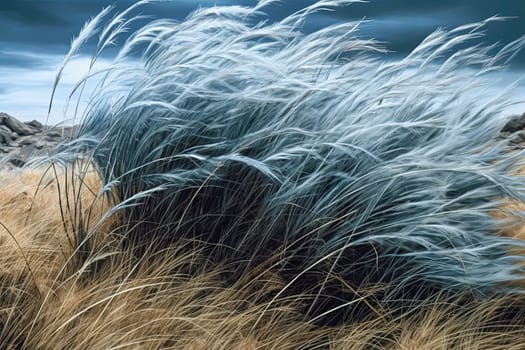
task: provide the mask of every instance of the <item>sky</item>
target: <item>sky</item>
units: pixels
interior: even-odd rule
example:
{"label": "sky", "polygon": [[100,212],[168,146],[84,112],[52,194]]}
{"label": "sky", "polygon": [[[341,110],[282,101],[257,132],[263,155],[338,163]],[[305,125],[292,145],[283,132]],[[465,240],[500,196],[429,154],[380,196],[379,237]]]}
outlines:
{"label": "sky", "polygon": [[[67,94],[85,71],[88,64],[89,45],[71,64],[65,74],[51,116],[47,120],[47,109],[55,76],[73,38],[88,19],[96,14],[105,6],[114,5],[119,9],[124,9],[136,2],[131,0],[0,0],[0,112],[6,112],[22,120],[36,119],[49,124],[57,124],[63,120],[64,103],[67,99]],[[451,28],[467,23],[479,21],[495,15],[515,17],[502,22],[492,23],[487,28],[487,36],[483,39],[488,43],[498,42],[507,43],[525,34],[525,0],[370,0],[368,3],[357,3],[333,12],[313,16],[305,25],[304,31],[310,31],[346,20],[366,19],[371,20],[361,27],[361,35],[382,40],[395,57],[405,55],[423,39],[439,27]],[[144,6],[141,12],[154,18],[172,18],[181,20],[199,6],[228,5],[253,5],[256,0],[174,0],[162,1]],[[314,1],[310,0],[282,0],[280,4],[266,8],[271,20],[276,20]],[[504,85],[525,76],[525,52],[520,52],[508,70],[498,76]],[[525,78],[514,91],[515,98],[525,100]],[[516,105],[509,113],[525,112],[525,105]],[[110,62],[102,59],[100,63],[104,65]]]}

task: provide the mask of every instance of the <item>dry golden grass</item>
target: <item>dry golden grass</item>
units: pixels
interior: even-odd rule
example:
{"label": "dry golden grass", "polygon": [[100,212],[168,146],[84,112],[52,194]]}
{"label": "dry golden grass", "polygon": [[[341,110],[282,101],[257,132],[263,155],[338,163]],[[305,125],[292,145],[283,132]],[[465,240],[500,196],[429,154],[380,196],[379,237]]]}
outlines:
{"label": "dry golden grass", "polygon": [[317,325],[302,317],[303,300],[302,296],[275,297],[285,285],[269,264],[249,272],[233,283],[227,279],[232,267],[212,265],[197,247],[193,248],[195,242],[180,242],[168,248],[138,255],[125,248],[117,217],[107,220],[102,226],[97,224],[109,207],[107,201],[98,197],[101,184],[95,172],[85,170],[75,174],[54,168],[5,172],[0,175],[3,186],[0,190],[0,349],[311,349],[415,349],[521,349],[525,340],[525,299],[514,297],[478,301],[471,296],[442,297],[415,304],[413,309],[403,311],[380,308],[363,319],[347,325],[330,327]]}

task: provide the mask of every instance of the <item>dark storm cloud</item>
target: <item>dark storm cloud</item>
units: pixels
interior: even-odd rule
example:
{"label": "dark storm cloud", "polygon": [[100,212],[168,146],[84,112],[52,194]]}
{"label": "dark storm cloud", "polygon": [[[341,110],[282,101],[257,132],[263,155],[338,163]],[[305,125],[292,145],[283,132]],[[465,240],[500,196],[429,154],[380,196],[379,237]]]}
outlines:
{"label": "dark storm cloud", "polygon": [[525,34],[525,1],[511,0],[451,0],[429,1],[399,0],[373,0],[368,3],[360,3],[334,12],[333,16],[341,20],[351,17],[358,18],[366,17],[372,21],[362,27],[364,35],[372,35],[380,40],[388,42],[389,49],[404,53],[411,50],[429,34],[439,27],[453,28],[468,23],[481,21],[495,15],[518,17],[501,22],[492,23],[487,26],[487,35],[483,40],[487,42],[509,42]]}
{"label": "dark storm cloud", "polygon": [[[0,44],[2,48],[8,47],[13,50],[25,51],[29,50],[41,53],[53,53],[64,55],[67,51],[71,41],[78,33],[85,22],[98,13],[105,7],[114,5],[117,10],[122,10],[137,2],[133,0],[48,0],[44,1],[38,0],[0,0]],[[246,5],[253,4],[253,1],[245,1],[183,0],[181,1],[167,1],[150,4],[142,7],[141,12],[154,18],[173,18],[181,20],[187,16],[190,12],[199,6],[212,6],[216,4],[237,4],[242,3]],[[8,57],[5,57],[0,63],[5,63]],[[22,65],[27,61],[20,61]],[[15,60],[12,64],[16,64]]]}
{"label": "dark storm cloud", "polygon": [[[37,119],[43,122],[57,123],[63,121],[64,106],[58,104],[48,121],[46,117],[53,81],[72,40],[87,20],[101,11],[103,7],[114,4],[121,11],[138,0],[0,0],[0,109],[25,120]],[[519,18],[500,23],[493,23],[486,27],[487,36],[482,40],[487,43],[507,43],[525,34],[525,1],[521,0],[371,0],[367,3],[356,3],[332,12],[325,12],[312,16],[306,21],[303,31],[308,32],[343,21],[367,19],[371,21],[361,25],[359,35],[385,42],[384,46],[398,56],[408,53],[423,39],[439,27],[451,27],[482,20],[497,14],[505,16],[519,16]],[[145,6],[136,12],[156,18],[171,18],[181,21],[193,10],[199,6],[228,5],[254,5],[256,0],[161,0]],[[85,55],[93,53],[93,46],[86,45],[74,62],[69,63],[70,70],[62,79],[62,89],[55,97],[56,101],[67,101],[67,95],[82,76],[85,67],[89,64]],[[316,0],[283,0],[265,9],[271,21],[277,20],[312,3]],[[523,75],[525,68],[525,52],[521,52],[514,60],[514,65],[505,73],[497,73],[504,77],[506,84]],[[525,95],[525,87],[521,86],[512,93],[521,101]],[[507,113],[521,113],[523,108],[519,107]],[[505,85],[495,85],[495,91]],[[107,57],[102,57],[102,61],[112,55],[111,50]]]}
{"label": "dark storm cloud", "polygon": [[[344,20],[353,20],[365,18],[372,20],[361,27],[361,35],[384,41],[389,49],[401,54],[410,51],[426,36],[438,27],[453,27],[470,22],[482,20],[496,14],[507,16],[519,16],[520,18],[489,25],[485,41],[490,42],[508,42],[525,33],[525,1],[513,0],[449,0],[431,1],[409,0],[373,0],[367,3],[356,3],[336,11],[314,16],[306,23],[305,30],[309,31]],[[0,5],[0,49],[9,48],[13,51],[34,51],[41,54],[48,53],[65,54],[72,39],[78,32],[87,19],[95,15],[104,7],[114,3],[118,9],[123,9],[137,1],[131,0],[1,0]],[[181,20],[198,6],[227,5],[231,4],[252,5],[256,2],[252,0],[180,0],[154,3],[143,7],[141,11],[154,17],[169,17]],[[272,20],[280,19],[314,0],[287,0],[266,9]],[[33,62],[29,57],[18,59],[0,52],[0,65],[27,65]],[[517,58],[525,64],[525,59],[523,54]]]}
{"label": "dark storm cloud", "polygon": [[36,25],[44,25],[53,26],[62,24],[62,17],[50,10],[46,3],[41,1],[13,0],[4,0],[0,5],[0,12],[3,16],[8,18],[13,21],[26,22]]}

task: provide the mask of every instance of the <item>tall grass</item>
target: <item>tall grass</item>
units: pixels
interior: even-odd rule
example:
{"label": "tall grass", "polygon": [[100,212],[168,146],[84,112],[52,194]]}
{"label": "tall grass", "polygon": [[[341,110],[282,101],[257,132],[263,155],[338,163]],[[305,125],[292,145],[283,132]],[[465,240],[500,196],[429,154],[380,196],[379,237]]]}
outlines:
{"label": "tall grass", "polygon": [[[482,102],[475,96],[485,91],[488,73],[502,68],[523,44],[523,37],[503,47],[477,45],[487,23],[501,18],[434,32],[403,59],[384,61],[382,44],[359,36],[359,22],[341,23],[305,35],[300,28],[311,13],[348,5],[355,1],[320,1],[276,23],[264,22],[263,9],[273,1],[262,1],[255,8],[234,6],[198,9],[182,22],[154,20],[130,34],[110,67],[101,72],[91,70],[86,78],[103,75],[82,118],[77,138],[59,149],[45,175],[33,183],[35,196],[52,184],[56,192],[52,206],[34,197],[31,206],[42,209],[42,215],[29,219],[35,212],[7,215],[4,259],[12,262],[0,278],[3,290],[10,293],[4,304],[2,344],[25,348],[48,348],[339,349],[510,348],[523,340],[523,242],[513,234],[523,215],[519,204],[525,200],[522,155],[496,136],[508,119],[500,113],[512,102],[505,93]],[[99,36],[92,63],[139,18],[126,18],[136,7],[101,24],[112,13],[109,8],[84,27],[65,63],[85,40]],[[1,213],[14,213],[24,206],[9,192]],[[83,79],[69,97],[84,93]],[[14,181],[7,191],[18,191]],[[40,227],[42,220],[53,225]]]}
{"label": "tall grass", "polygon": [[275,255],[288,283],[286,289],[306,291],[313,284],[320,294],[342,293],[348,300],[352,287],[343,294],[340,279],[355,287],[384,284],[393,290],[430,289],[468,289],[485,294],[502,291],[502,284],[521,278],[521,256],[509,255],[509,248],[523,243],[497,235],[499,220],[490,214],[500,206],[503,196],[523,200],[522,176],[509,176],[522,153],[510,155],[505,144],[494,139],[506,120],[499,115],[510,102],[504,95],[483,102],[472,96],[483,92],[483,74],[499,69],[523,44],[523,37],[497,50],[492,46],[468,45],[482,36],[484,26],[495,18],[450,30],[438,29],[401,60],[381,61],[377,42],[358,37],[359,23],[342,23],[303,35],[300,24],[314,12],[347,5],[354,1],[321,1],[276,23],[262,22],[258,9],[238,6],[198,9],[182,22],[154,20],[131,34],[98,88],[85,115],[74,149],[89,150],[106,186],[128,205],[121,213],[132,228],[125,233],[134,246],[159,241],[165,247],[184,237],[207,243],[207,253],[215,262],[237,262],[241,272]]}
{"label": "tall grass", "polygon": [[79,254],[88,258],[76,259],[80,249],[72,243],[73,224],[65,225],[60,213],[67,217],[79,210],[78,205],[66,210],[64,192],[59,193],[58,188],[66,188],[65,182],[73,183],[71,177],[77,176],[77,201],[83,203],[84,215],[91,214],[85,229],[91,231],[110,207],[98,194],[101,186],[99,177],[92,171],[73,174],[57,167],[55,172],[48,169],[27,169],[17,173],[1,172],[0,178],[5,185],[0,195],[0,211],[2,220],[0,266],[0,347],[7,349],[125,349],[314,349],[520,349],[525,335],[524,299],[517,296],[495,297],[485,300],[474,300],[471,294],[460,293],[452,296],[437,295],[425,301],[404,300],[410,307],[403,310],[390,307],[386,302],[374,298],[373,291],[359,290],[365,301],[376,304],[368,315],[328,328],[304,317],[303,311],[309,295],[277,296],[286,283],[269,261],[247,272],[233,283],[226,278],[238,265],[211,264],[203,249],[190,240],[181,240],[162,250],[151,250],[146,254],[139,256],[129,249],[122,249],[124,237],[119,235],[119,219],[97,231],[97,238],[89,251]]}

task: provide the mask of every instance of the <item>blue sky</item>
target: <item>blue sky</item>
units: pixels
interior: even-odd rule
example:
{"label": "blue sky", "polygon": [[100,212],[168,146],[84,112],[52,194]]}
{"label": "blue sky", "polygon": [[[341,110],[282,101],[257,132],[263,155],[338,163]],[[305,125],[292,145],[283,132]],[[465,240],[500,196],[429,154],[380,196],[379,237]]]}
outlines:
{"label": "blue sky", "polygon": [[[8,112],[23,120],[37,119],[45,122],[47,107],[55,74],[73,38],[87,19],[99,12],[103,7],[114,4],[117,8],[124,9],[136,1],[128,0],[0,0],[0,111]],[[450,28],[467,23],[482,20],[494,15],[517,16],[504,22],[491,24],[487,28],[486,42],[509,42],[525,34],[525,0],[372,0],[368,3],[359,3],[330,13],[314,16],[306,25],[305,31],[309,31],[345,20],[368,18],[370,22],[362,26],[360,34],[386,42],[386,47],[398,56],[405,54],[427,35],[440,26]],[[155,3],[142,8],[143,13],[157,18],[166,17],[182,19],[198,6],[226,5],[230,4],[253,5],[255,0],[174,0]],[[62,103],[67,97],[66,93],[82,74],[87,65],[87,58],[79,56],[65,73],[61,92],[57,97],[57,104],[49,123],[58,123],[61,119],[63,107]],[[314,0],[282,0],[281,4],[267,8],[271,20],[280,18]],[[525,71],[525,52],[521,52],[507,71],[499,76],[504,84],[523,76]],[[525,100],[525,83],[521,83],[515,92],[516,98]],[[525,107],[518,106],[512,112],[525,111]],[[83,51],[89,54],[89,46]]]}

